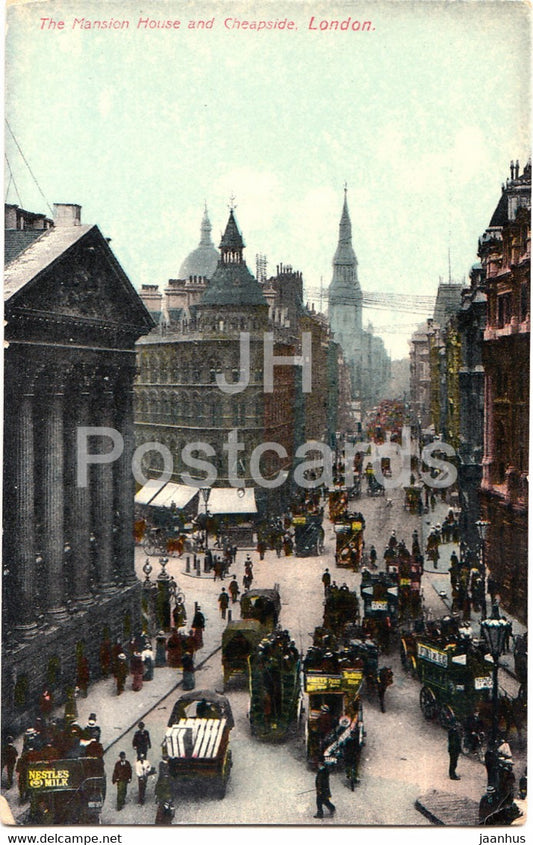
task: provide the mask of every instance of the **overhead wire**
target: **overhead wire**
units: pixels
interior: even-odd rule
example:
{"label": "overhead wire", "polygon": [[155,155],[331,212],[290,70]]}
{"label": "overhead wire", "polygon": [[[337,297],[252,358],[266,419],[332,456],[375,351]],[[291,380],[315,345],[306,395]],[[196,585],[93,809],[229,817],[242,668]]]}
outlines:
{"label": "overhead wire", "polygon": [[[53,211],[33,172],[12,130],[7,118],[4,118],[7,127],[28,170],[43,199],[45,202],[52,216],[53,216]],[[22,203],[19,196],[19,201]]]}

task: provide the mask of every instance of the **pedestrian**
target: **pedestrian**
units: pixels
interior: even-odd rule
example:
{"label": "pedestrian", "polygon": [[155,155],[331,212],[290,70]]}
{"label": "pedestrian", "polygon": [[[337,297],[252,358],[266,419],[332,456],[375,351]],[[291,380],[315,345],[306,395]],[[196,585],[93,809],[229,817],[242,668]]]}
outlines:
{"label": "pedestrian", "polygon": [[112,670],[112,653],[111,644],[108,636],[105,636],[101,643],[99,651],[99,657],[101,674],[104,679],[108,678]]}
{"label": "pedestrian", "polygon": [[249,590],[251,586],[252,580],[252,576],[247,574],[246,573],[243,577],[243,588],[245,592]]}
{"label": "pedestrian", "polygon": [[228,586],[229,592],[231,596],[232,603],[236,603],[238,599],[239,591],[240,593],[238,582],[234,574]]}
{"label": "pedestrian", "polygon": [[141,655],[143,662],[144,672],[143,677],[143,681],[149,681],[153,680],[154,672],[154,664],[153,653],[151,645],[148,641],[145,645]]}
{"label": "pedestrian", "polygon": [[141,654],[136,649],[131,656],[130,665],[130,670],[132,677],[132,691],[140,691],[143,685],[144,665]]}
{"label": "pedestrian", "polygon": [[90,669],[88,660],[86,656],[81,656],[78,661],[77,670],[77,685],[80,690],[83,697],[86,698],[88,693],[88,688],[90,681]]}
{"label": "pedestrian", "polygon": [[18,776],[18,782],[19,804],[23,804],[27,799],[29,794],[28,773],[29,762],[28,757],[29,751],[23,748],[23,750],[16,763],[16,772]]}
{"label": "pedestrian", "polygon": [[195,648],[197,650],[203,647],[203,633],[205,629],[206,620],[200,606],[197,605],[192,622],[192,628],[195,640]]}
{"label": "pedestrian", "polygon": [[361,748],[358,727],[351,730],[350,734],[343,744],[342,749],[346,775],[352,791],[354,790],[354,786],[360,782],[358,775],[359,771],[359,765],[361,753]]}
{"label": "pedestrian", "polygon": [[458,722],[455,719],[451,724],[448,731],[448,742],[449,764],[449,778],[453,780],[459,780],[460,776],[456,774],[456,769],[461,749],[461,734]]}
{"label": "pedestrian", "polygon": [[13,777],[18,754],[16,747],[14,745],[14,740],[12,736],[8,736],[2,746],[1,755],[1,771],[3,772],[4,768],[6,769],[7,777],[7,789],[11,788],[13,784]]}
{"label": "pedestrian", "polygon": [[323,807],[325,805],[329,811],[332,817],[336,810],[335,806],[331,803],[331,794],[329,780],[329,772],[325,763],[321,762],[319,766],[315,780],[317,812],[313,818],[324,818]]}
{"label": "pedestrian", "polygon": [[176,604],[172,612],[174,627],[179,628],[184,626],[187,616],[185,605],[182,597],[178,596],[176,599]]}
{"label": "pedestrian", "polygon": [[485,793],[482,797],[479,806],[478,817],[479,821],[479,825],[490,825],[495,823],[492,819],[499,810],[500,806],[499,798],[495,786],[488,786]]}
{"label": "pedestrian", "polygon": [[322,582],[324,586],[324,590],[325,594],[327,593],[331,583],[331,575],[329,571],[329,568],[326,568],[322,576]]}
{"label": "pedestrian", "polygon": [[166,644],[167,638],[165,632],[161,629],[156,636],[156,646],[155,665],[157,669],[166,665]]}
{"label": "pedestrian", "polygon": [[77,720],[78,714],[75,689],[73,687],[69,687],[66,692],[66,697],[64,713],[64,717],[65,723],[69,724]]}
{"label": "pedestrian", "polygon": [[490,741],[484,756],[484,763],[487,774],[487,785],[498,789],[499,783],[499,759],[497,745]]}
{"label": "pedestrian", "polygon": [[124,691],[126,680],[128,676],[128,667],[126,655],[122,652],[118,657],[116,672],[116,689],[117,695],[121,695]]}
{"label": "pedestrian", "polygon": [[138,781],[138,803],[143,806],[145,802],[146,789],[148,778],[152,771],[152,767],[150,763],[146,758],[145,754],[141,753],[138,758],[135,764],[135,768]]}
{"label": "pedestrian", "polygon": [[171,634],[166,644],[167,654],[167,665],[173,668],[180,668],[181,666],[183,646],[182,637],[178,632],[176,628],[172,628]]}
{"label": "pedestrian", "polygon": [[138,730],[136,731],[132,740],[132,746],[135,750],[137,755],[138,760],[142,754],[146,759],[149,749],[151,749],[151,741],[149,732],[145,727],[145,723],[141,720],[138,724]]}
{"label": "pedestrian", "polygon": [[123,809],[126,799],[128,785],[132,779],[132,769],[124,751],[121,751],[118,760],[115,764],[112,779],[112,783],[117,785],[117,801],[116,808],[118,812]]}
{"label": "pedestrian", "polygon": [[54,701],[52,692],[50,690],[47,686],[45,686],[41,695],[39,703],[39,707],[42,718],[47,723],[51,715],[53,708]]}
{"label": "pedestrian", "polygon": [[374,545],[371,545],[370,550],[369,557],[370,555],[370,563],[372,568],[375,569],[377,565],[377,550],[376,550]]}
{"label": "pedestrian", "polygon": [[97,718],[95,713],[90,713],[87,724],[83,730],[83,736],[82,738],[88,742],[92,740],[100,741],[101,733],[101,729],[97,723]]}
{"label": "pedestrian", "polygon": [[223,587],[218,599],[222,619],[226,619],[226,613],[229,603],[229,596],[224,587]]}
{"label": "pedestrian", "polygon": [[195,686],[195,675],[194,658],[192,652],[186,652],[183,656],[182,660],[183,674],[183,690],[192,690]]}
{"label": "pedestrian", "polygon": [[498,590],[498,585],[496,581],[490,573],[487,579],[487,590],[490,596],[492,606],[495,604]]}

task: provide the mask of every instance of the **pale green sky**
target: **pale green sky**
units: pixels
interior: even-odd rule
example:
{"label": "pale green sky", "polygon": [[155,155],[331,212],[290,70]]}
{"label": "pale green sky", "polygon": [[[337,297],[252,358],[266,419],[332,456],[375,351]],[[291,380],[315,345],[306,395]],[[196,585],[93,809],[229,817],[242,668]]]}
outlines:
{"label": "pale green sky", "polygon": [[[477,241],[495,208],[512,157],[524,164],[529,154],[529,9],[523,2],[454,2],[278,3],[99,2],[35,2],[7,9],[6,116],[48,202],[75,202],[83,205],[82,220],[100,225],[133,283],[166,283],[198,241],[204,200],[208,206],[216,246],[227,219],[229,195],[234,192],[249,265],[254,273],[256,252],[266,253],[271,273],[280,262],[301,270],[309,290],[329,283],[346,180],[361,285],[364,290],[435,294],[440,274],[447,278],[450,245],[452,276],[459,282],[476,260]],[[419,317],[382,311],[364,313],[381,332],[394,358],[408,353],[406,341]],[[21,200],[10,183],[8,199],[32,210],[48,211],[7,134],[6,150]],[[293,19],[297,31],[230,31],[223,26],[226,17],[253,20]],[[372,32],[321,32],[308,29],[312,15],[317,20],[371,20]],[[75,17],[129,20],[129,30],[73,30]],[[136,21],[147,16],[154,20],[181,19],[180,30],[138,30]],[[40,18],[47,16],[66,22],[63,31],[41,29]],[[196,31],[185,28],[189,19],[213,20],[213,29]]]}

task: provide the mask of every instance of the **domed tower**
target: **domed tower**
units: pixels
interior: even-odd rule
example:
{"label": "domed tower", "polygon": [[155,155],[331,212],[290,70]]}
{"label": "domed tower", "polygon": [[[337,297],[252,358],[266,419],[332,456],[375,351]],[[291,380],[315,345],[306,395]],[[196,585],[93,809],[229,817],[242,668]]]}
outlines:
{"label": "domed tower", "polygon": [[333,260],[333,275],[328,294],[328,310],[330,325],[335,341],[340,344],[350,368],[352,379],[352,392],[355,399],[360,396],[362,341],[362,293],[357,274],[357,260],[352,244],[352,230],[347,201],[347,187],[345,187],[343,208],[339,225],[339,236],[337,248]]}
{"label": "domed tower", "polygon": [[189,254],[181,264],[179,272],[179,279],[189,279],[190,277],[211,278],[217,266],[219,258],[219,254],[215,247],[211,238],[212,227],[209,218],[207,210],[207,206],[205,206],[204,213],[201,225],[201,237],[198,247]]}

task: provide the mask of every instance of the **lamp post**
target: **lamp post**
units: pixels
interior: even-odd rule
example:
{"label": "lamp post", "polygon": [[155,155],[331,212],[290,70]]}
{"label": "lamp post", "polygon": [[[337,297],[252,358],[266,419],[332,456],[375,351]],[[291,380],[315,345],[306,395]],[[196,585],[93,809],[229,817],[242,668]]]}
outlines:
{"label": "lamp post", "polygon": [[482,634],[489,649],[493,662],[492,697],[492,731],[491,740],[492,748],[495,748],[496,744],[498,729],[498,661],[502,653],[507,626],[506,620],[500,618],[498,605],[494,603],[492,609],[491,617],[484,620],[480,623],[480,627]]}
{"label": "lamp post", "polygon": [[483,520],[479,519],[475,524],[481,541],[481,561],[483,570],[483,574],[485,571],[485,544],[489,523],[488,521]]}
{"label": "lamp post", "polygon": [[207,553],[208,547],[208,527],[207,523],[208,517],[208,501],[211,487],[201,487],[200,490],[203,500],[205,508],[205,550]]}

